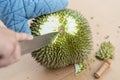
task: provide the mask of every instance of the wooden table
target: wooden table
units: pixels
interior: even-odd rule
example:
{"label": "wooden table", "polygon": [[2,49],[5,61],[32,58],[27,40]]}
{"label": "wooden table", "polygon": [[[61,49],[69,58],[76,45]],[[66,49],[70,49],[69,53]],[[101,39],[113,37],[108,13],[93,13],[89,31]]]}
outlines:
{"label": "wooden table", "polygon": [[[66,67],[62,69],[54,70],[50,70],[46,69],[38,64],[34,61],[30,54],[23,56],[22,57],[21,61],[20,61],[17,63],[8,67],[0,69],[0,80],[95,80],[93,76],[93,73],[98,69],[102,62],[98,61],[94,56],[96,51],[98,50],[99,46],[96,45],[98,45],[102,42],[107,40],[107,41],[111,41],[115,47],[115,56],[113,60],[112,59],[112,64],[111,66],[101,78],[97,80],[119,80],[120,72],[120,52],[120,27],[119,29],[120,23],[120,0],[69,0],[69,4],[68,8],[70,8],[76,10],[80,12],[85,16],[89,23],[90,24],[93,36],[93,43],[94,41],[93,49],[91,52],[90,56],[89,56],[91,63],[89,68],[78,75],[76,77],[74,74],[74,67],[72,66]],[[109,38],[107,39],[104,38],[107,36],[109,36]]]}

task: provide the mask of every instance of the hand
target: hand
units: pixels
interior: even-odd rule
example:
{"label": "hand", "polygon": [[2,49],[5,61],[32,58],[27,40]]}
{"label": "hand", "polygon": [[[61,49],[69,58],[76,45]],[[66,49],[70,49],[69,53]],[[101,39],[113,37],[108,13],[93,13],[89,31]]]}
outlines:
{"label": "hand", "polygon": [[27,22],[28,22],[29,19],[34,18],[41,15],[46,14],[52,13],[63,9],[67,6],[68,2],[68,0],[0,0],[0,20],[2,20],[7,27],[17,32],[22,32],[31,34],[31,32]]}
{"label": "hand", "polygon": [[0,27],[0,67],[4,67],[14,63],[16,62],[20,59],[21,53],[20,46],[19,45],[19,41],[28,40],[34,39],[33,38],[33,36],[23,33],[17,33],[13,31],[3,27]]}

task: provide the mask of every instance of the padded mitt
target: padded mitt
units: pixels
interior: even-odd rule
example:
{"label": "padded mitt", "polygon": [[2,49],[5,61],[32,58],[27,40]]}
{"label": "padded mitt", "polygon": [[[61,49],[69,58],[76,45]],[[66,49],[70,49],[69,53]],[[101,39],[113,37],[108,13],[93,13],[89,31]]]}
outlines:
{"label": "padded mitt", "polygon": [[58,11],[58,10],[62,10],[63,9],[67,6],[68,2],[67,0],[0,0],[0,21],[1,19],[8,28],[13,30],[17,32],[21,32],[31,34],[30,28],[29,28],[28,24],[28,20],[32,18],[34,18],[41,15],[46,14],[47,14]]}

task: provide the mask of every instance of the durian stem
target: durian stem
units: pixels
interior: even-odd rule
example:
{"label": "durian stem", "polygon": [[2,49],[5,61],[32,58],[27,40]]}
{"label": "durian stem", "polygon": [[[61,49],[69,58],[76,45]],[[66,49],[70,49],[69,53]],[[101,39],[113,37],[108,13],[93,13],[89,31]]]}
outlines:
{"label": "durian stem", "polygon": [[58,29],[59,32],[61,33],[65,32],[65,30],[63,26],[60,26]]}

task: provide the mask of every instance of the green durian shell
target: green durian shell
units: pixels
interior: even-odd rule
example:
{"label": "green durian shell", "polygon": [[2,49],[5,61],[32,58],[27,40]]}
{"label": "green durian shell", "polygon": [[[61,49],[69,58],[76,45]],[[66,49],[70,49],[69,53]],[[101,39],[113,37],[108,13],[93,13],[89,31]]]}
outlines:
{"label": "green durian shell", "polygon": [[39,63],[44,66],[48,68],[59,68],[67,66],[73,64],[78,63],[82,63],[87,59],[88,55],[90,52],[92,48],[92,36],[90,28],[88,23],[86,19],[79,13],[73,10],[69,9],[65,9],[65,10],[60,11],[50,14],[40,16],[34,19],[32,24],[31,25],[31,30],[33,35],[36,36],[41,35],[40,33],[40,29],[42,29],[41,25],[42,25],[46,22],[48,17],[52,15],[53,16],[59,16],[59,22],[63,25],[59,26],[65,28],[66,24],[67,24],[67,20],[66,20],[65,16],[68,17],[70,16],[75,19],[77,26],[73,26],[77,28],[77,29],[76,33],[74,35],[69,33],[64,30],[62,32],[60,31],[55,41],[49,45],[45,47],[40,49],[33,52],[32,53],[32,57]]}

